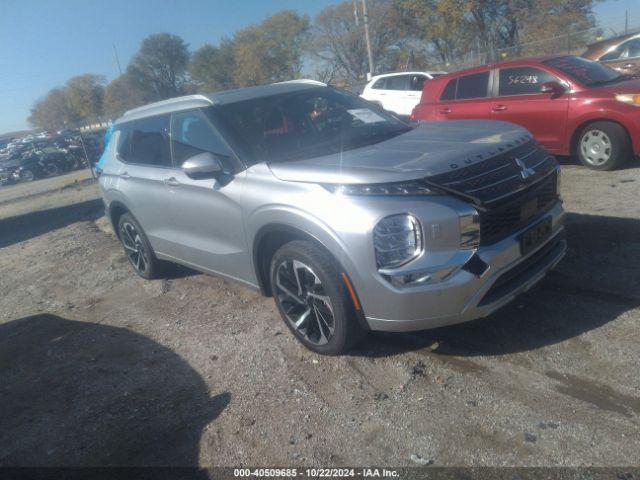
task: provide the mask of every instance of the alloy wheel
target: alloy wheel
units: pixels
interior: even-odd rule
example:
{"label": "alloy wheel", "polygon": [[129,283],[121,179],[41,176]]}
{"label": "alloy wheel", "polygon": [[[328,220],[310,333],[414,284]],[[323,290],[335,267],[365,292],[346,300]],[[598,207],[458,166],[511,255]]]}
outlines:
{"label": "alloy wheel", "polygon": [[120,232],[120,236],[123,246],[131,264],[138,272],[143,273],[147,270],[149,263],[148,255],[141,238],[134,225],[125,221],[122,225]]}
{"label": "alloy wheel", "polygon": [[315,345],[323,345],[329,342],[334,333],[335,325],[334,313],[330,298],[327,294],[320,279],[310,267],[297,260],[285,260],[277,266],[275,287],[277,300],[285,314],[286,319],[297,332],[309,342]]}
{"label": "alloy wheel", "polygon": [[610,138],[602,130],[589,130],[582,136],[580,144],[582,155],[586,162],[595,166],[599,166],[607,162],[611,158],[612,148],[612,144]]}

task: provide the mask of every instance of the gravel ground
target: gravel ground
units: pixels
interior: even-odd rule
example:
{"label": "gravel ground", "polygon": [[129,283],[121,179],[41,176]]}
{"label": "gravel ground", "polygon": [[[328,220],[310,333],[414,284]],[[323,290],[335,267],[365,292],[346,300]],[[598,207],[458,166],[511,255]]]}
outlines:
{"label": "gravel ground", "polygon": [[[167,279],[148,282],[137,277],[129,267],[96,199],[96,185],[78,186],[69,206],[57,206],[51,210],[0,221],[0,465],[252,465],[299,466],[303,465],[568,466],[638,465],[640,405],[640,332],[640,293],[638,267],[640,260],[640,168],[600,173],[569,164],[562,167],[570,251],[566,259],[538,286],[486,320],[414,334],[371,334],[352,355],[322,358],[304,349],[288,332],[271,301],[241,286],[178,267]],[[42,199],[30,197],[34,209],[41,208]]]}

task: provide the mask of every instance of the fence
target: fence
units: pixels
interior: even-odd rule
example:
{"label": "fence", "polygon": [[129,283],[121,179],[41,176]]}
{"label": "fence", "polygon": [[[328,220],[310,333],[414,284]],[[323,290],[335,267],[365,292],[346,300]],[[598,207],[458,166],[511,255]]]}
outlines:
{"label": "fence", "polygon": [[[606,16],[597,17],[596,26],[584,30],[564,33],[564,34],[523,43],[504,48],[491,46],[487,49],[472,48],[464,55],[450,60],[446,63],[430,62],[426,69],[436,70],[455,71],[497,61],[508,60],[534,56],[561,54],[581,55],[586,50],[588,45],[605,39],[619,36],[628,33],[640,32],[640,11],[632,17],[628,11]],[[408,65],[408,69],[413,69],[412,65]],[[411,55],[407,51],[407,56]]]}

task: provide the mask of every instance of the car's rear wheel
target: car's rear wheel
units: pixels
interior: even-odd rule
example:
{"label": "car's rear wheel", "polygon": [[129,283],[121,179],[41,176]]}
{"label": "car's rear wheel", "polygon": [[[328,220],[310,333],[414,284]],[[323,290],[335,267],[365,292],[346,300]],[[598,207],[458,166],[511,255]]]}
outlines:
{"label": "car's rear wheel", "polygon": [[271,280],[272,292],[278,309],[285,323],[299,341],[311,350],[321,354],[334,355],[346,352],[362,338],[364,332],[357,320],[353,305],[337,264],[329,254],[311,242],[297,240],[284,245],[274,255],[271,265]]}
{"label": "car's rear wheel", "polygon": [[123,246],[126,255],[135,272],[143,278],[148,279],[152,279],[157,276],[160,270],[160,265],[154,254],[150,244],[140,225],[129,213],[125,213],[120,218],[118,224],[118,236]]}
{"label": "car's rear wheel", "polygon": [[60,169],[58,165],[54,163],[48,163],[45,168],[48,175],[56,175],[60,173]]}
{"label": "car's rear wheel", "polygon": [[585,166],[592,169],[604,171],[619,168],[631,157],[631,144],[626,131],[622,126],[612,122],[603,121],[589,124],[582,131],[578,140],[577,149],[578,157]]}

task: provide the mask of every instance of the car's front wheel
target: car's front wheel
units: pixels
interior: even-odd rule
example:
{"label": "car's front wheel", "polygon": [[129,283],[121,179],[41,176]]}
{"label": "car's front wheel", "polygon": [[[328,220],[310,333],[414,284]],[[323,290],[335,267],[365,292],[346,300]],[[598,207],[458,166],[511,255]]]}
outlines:
{"label": "car's front wheel", "polygon": [[159,274],[160,268],[159,261],[156,259],[150,244],[139,223],[135,220],[131,214],[125,213],[120,218],[118,224],[118,236],[123,246],[126,255],[135,272],[142,277],[146,279],[153,279]]}
{"label": "car's front wheel", "polygon": [[590,123],[582,131],[578,140],[577,149],[578,156],[583,165],[591,169],[604,171],[619,168],[631,157],[632,153],[631,143],[626,131],[621,125],[612,122],[604,121]]}
{"label": "car's front wheel", "polygon": [[273,296],[280,314],[288,327],[299,341],[311,350],[321,354],[332,355],[344,353],[352,347],[362,338],[364,331],[358,322],[353,305],[339,268],[331,256],[320,247],[309,241],[293,241],[281,247],[275,254],[271,263],[271,283]]}

